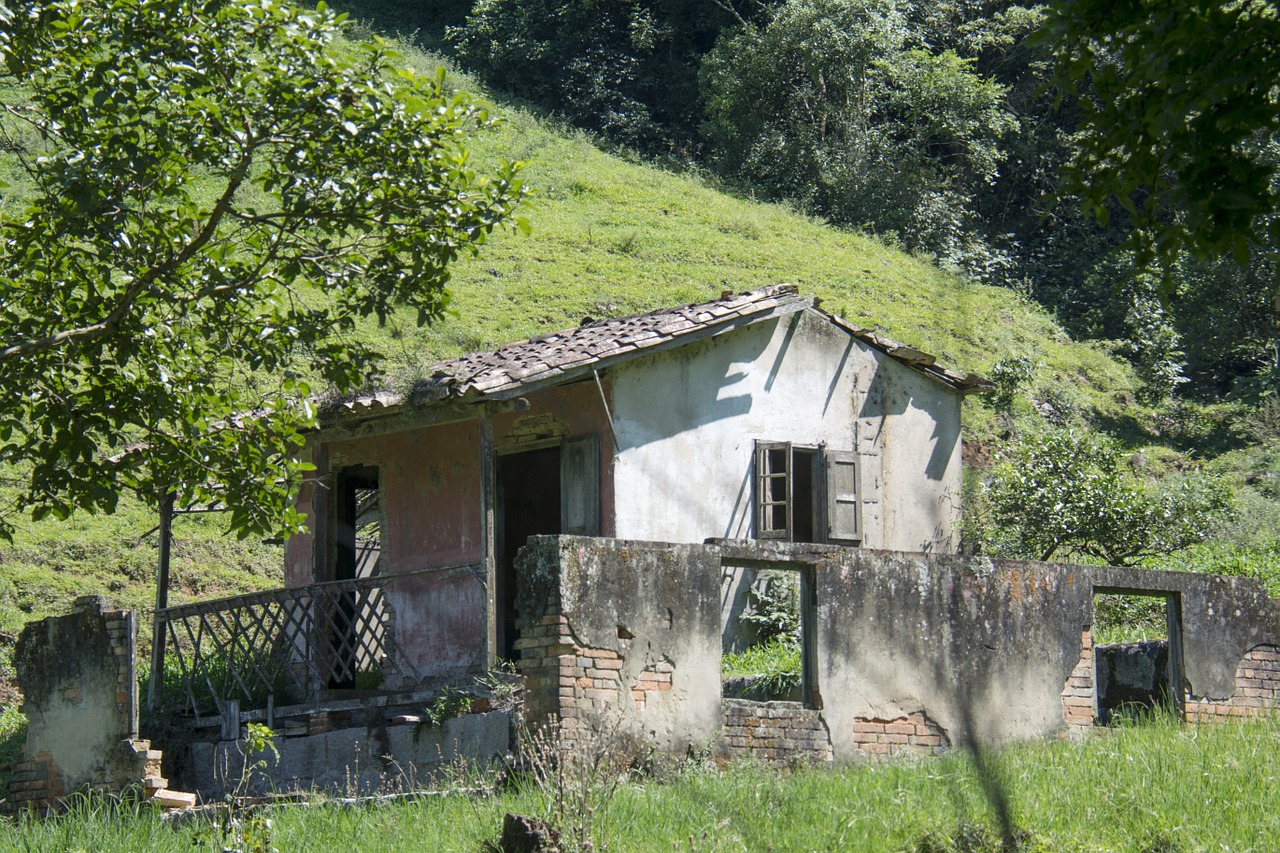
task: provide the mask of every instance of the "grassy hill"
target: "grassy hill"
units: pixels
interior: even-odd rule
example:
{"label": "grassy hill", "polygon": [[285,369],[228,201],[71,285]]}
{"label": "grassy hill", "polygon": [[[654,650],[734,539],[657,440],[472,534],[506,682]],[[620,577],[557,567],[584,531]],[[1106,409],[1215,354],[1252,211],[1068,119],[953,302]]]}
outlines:
{"label": "grassy hill", "polygon": [[[389,382],[406,381],[440,358],[578,324],[581,318],[624,314],[787,281],[822,298],[826,309],[928,351],[959,369],[984,373],[999,359],[1018,354],[1037,366],[1013,421],[978,400],[966,402],[966,440],[970,459],[985,459],[1005,434],[1038,417],[1030,401],[1050,401],[1083,424],[1117,432],[1146,453],[1156,471],[1200,460],[1224,415],[1211,407],[1199,410],[1202,434],[1161,435],[1161,412],[1134,404],[1137,381],[1128,365],[1100,347],[1073,342],[1046,313],[1015,292],[977,285],[870,237],[836,229],[784,207],[735,197],[697,174],[676,174],[599,147],[590,139],[520,107],[499,107],[505,121],[495,132],[475,141],[475,156],[483,162],[502,157],[528,161],[524,179],[536,189],[530,237],[507,232],[493,236],[479,257],[458,263],[451,286],[453,315],[432,328],[417,328],[409,317],[393,317],[383,328],[369,323],[364,332],[380,341],[389,357]],[[127,501],[115,516],[21,524],[15,544],[0,547],[0,683],[13,638],[24,621],[64,611],[76,595],[95,593],[146,610],[152,600],[155,552],[154,517]],[[175,532],[174,600],[216,596],[280,583],[280,547],[226,537],[217,515],[180,517]],[[1216,463],[1244,480],[1252,472],[1280,472],[1280,453],[1246,447],[1218,457]],[[1263,487],[1280,479],[1267,474],[1257,489],[1251,523],[1260,531],[1280,526],[1276,498]],[[409,46],[405,61],[420,68],[436,64],[437,59]]]}

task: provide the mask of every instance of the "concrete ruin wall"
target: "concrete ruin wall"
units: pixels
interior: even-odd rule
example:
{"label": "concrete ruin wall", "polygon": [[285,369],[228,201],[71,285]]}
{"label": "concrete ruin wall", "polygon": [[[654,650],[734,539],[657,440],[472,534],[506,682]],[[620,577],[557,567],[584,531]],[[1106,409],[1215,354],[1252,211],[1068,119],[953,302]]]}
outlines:
{"label": "concrete ruin wall", "polygon": [[24,700],[21,710],[28,717],[28,730],[22,756],[15,766],[7,798],[12,806],[45,810],[56,807],[63,796],[86,789],[118,793],[132,787],[140,793],[164,787],[160,777],[160,753],[138,738],[138,699],[135,668],[136,625],[133,611],[112,609],[95,595],[76,599],[72,613],[27,624],[15,648],[15,665]]}
{"label": "concrete ruin wall", "polygon": [[[276,750],[250,757],[257,766],[241,792],[262,793],[321,790],[344,795],[370,795],[419,790],[438,774],[464,766],[470,769],[482,768],[508,754],[512,738],[512,714],[509,710],[465,714],[434,725],[420,717],[385,718],[382,714],[365,714],[319,713],[308,718],[306,731],[297,736],[278,736],[272,740]],[[185,780],[207,800],[218,800],[239,786],[245,765],[244,740],[201,741],[190,745],[190,776]]]}
{"label": "concrete ruin wall", "polygon": [[[876,755],[935,754],[974,737],[988,743],[1083,731],[1097,722],[1096,660],[1092,637],[1093,597],[1099,591],[1167,596],[1179,610],[1182,687],[1177,698],[1189,721],[1274,713],[1280,705],[1280,604],[1250,579],[742,541],[695,546],[566,537],[536,537],[523,554],[519,608],[521,671],[528,677],[526,710],[531,720],[556,720],[571,729],[587,725],[627,731],[669,749],[714,747],[727,755],[751,755],[771,761],[854,760]],[[806,572],[814,595],[810,619],[812,683],[805,702],[752,702],[721,698],[721,577],[731,567],[780,567]]]}
{"label": "concrete ruin wall", "polygon": [[723,724],[720,696],[719,566],[717,553],[702,546],[660,545],[578,537],[534,537],[518,559],[517,630],[520,671],[525,675],[525,721],[534,726],[558,722],[565,740],[600,734],[637,736],[660,748],[676,750],[717,743]]}

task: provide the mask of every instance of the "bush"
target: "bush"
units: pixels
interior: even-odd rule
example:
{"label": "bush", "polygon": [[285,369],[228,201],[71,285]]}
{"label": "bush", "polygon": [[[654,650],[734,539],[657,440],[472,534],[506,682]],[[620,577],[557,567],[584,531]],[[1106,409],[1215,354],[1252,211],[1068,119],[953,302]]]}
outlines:
{"label": "bush", "polygon": [[988,549],[1009,557],[1049,560],[1056,555],[1089,558],[1124,567],[1145,558],[1177,551],[1207,539],[1212,529],[1225,517],[1233,503],[1233,495],[1220,479],[1202,475],[1187,476],[1171,486],[1142,488],[1122,473],[1120,451],[1112,442],[1068,430],[1050,429],[1038,436],[1030,436],[1016,446],[995,472],[989,495],[995,529],[986,531]]}

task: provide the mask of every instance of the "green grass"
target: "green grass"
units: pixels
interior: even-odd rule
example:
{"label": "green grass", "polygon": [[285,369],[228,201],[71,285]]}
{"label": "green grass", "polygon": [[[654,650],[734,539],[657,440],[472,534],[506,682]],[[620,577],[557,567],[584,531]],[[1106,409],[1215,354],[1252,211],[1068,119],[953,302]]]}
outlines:
{"label": "green grass", "polygon": [[[1007,793],[1012,819],[1028,851],[1272,851],[1280,829],[1280,722],[1190,727],[1159,721],[1101,732],[1080,743],[1061,741],[1014,745],[988,756],[993,776]],[[892,762],[827,771],[766,772],[749,763],[718,770],[708,765],[689,766],[664,782],[640,780],[624,784],[602,814],[604,849],[640,853],[680,851],[836,851],[993,850],[1000,833],[971,760],[959,754],[937,760]],[[284,808],[273,813],[273,845],[281,851],[476,851],[497,837],[504,812],[537,815],[538,797],[518,789],[491,798],[443,797],[417,802],[350,808]],[[23,820],[0,827],[0,850],[168,851],[213,850],[199,823],[163,824],[152,811],[116,810],[101,802],[84,804],[76,815],[44,822]],[[954,839],[986,839],[986,846],[960,847]]]}
{"label": "green grass", "polygon": [[776,681],[789,682],[788,686],[798,685],[801,668],[801,652],[799,643],[789,638],[775,638],[768,642],[751,646],[741,652],[723,654],[722,659],[722,677],[751,676],[765,676]]}

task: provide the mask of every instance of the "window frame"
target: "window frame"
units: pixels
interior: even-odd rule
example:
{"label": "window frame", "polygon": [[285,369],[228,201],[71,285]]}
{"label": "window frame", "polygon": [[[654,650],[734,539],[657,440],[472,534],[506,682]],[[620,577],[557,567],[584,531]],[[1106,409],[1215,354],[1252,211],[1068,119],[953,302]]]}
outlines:
{"label": "window frame", "polygon": [[864,534],[862,519],[861,465],[857,452],[831,449],[824,444],[814,446],[798,445],[791,442],[756,439],[754,447],[753,494],[755,521],[755,539],[794,542],[797,526],[794,514],[796,503],[794,489],[798,452],[808,458],[805,463],[813,465],[812,488],[812,541],[816,544],[861,544]]}

